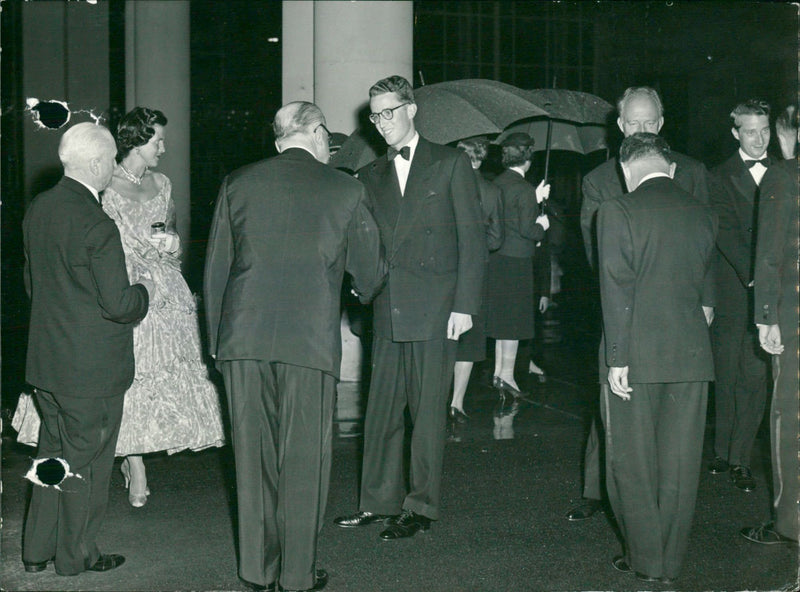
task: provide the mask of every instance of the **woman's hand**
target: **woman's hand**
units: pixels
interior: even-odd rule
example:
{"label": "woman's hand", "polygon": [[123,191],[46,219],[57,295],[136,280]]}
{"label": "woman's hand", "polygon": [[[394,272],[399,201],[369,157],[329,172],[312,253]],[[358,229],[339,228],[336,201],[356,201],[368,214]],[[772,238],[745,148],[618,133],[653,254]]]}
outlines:
{"label": "woman's hand", "polygon": [[537,203],[540,203],[545,200],[549,198],[550,188],[550,184],[545,184],[545,180],[543,179],[536,188],[535,193],[536,193]]}
{"label": "woman's hand", "polygon": [[176,233],[168,232],[167,233],[155,235],[148,239],[153,246],[159,251],[171,254],[177,252],[180,247],[180,238]]}

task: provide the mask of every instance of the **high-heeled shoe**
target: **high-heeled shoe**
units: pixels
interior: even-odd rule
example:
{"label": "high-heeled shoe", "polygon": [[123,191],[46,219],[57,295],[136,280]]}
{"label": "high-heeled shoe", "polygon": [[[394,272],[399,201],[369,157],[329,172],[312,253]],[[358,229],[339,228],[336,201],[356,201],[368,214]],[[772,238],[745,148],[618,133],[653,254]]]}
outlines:
{"label": "high-heeled shoe", "polygon": [[532,361],[530,361],[529,366],[528,373],[536,376],[540,383],[545,383],[547,379],[546,374],[542,368],[537,365]]}
{"label": "high-heeled shoe", "polygon": [[522,397],[523,393],[518,389],[514,387],[499,377],[497,375],[494,379],[493,386],[499,390],[507,392],[516,398],[517,397]]}
{"label": "high-heeled shoe", "polygon": [[452,406],[449,409],[449,418],[453,421],[460,424],[464,424],[468,422],[468,417],[466,413],[462,410]]}
{"label": "high-heeled shoe", "polygon": [[451,406],[449,409],[448,418],[448,441],[457,442],[461,442],[464,429],[467,423],[468,417],[463,411],[455,407]]}
{"label": "high-heeled shoe", "polygon": [[150,493],[149,487],[146,486],[144,494],[133,493],[130,489],[131,476],[130,471],[130,465],[126,457],[121,463],[120,470],[124,478],[125,484],[125,488],[129,490],[128,501],[134,507],[141,507],[145,505],[147,501],[147,497]]}

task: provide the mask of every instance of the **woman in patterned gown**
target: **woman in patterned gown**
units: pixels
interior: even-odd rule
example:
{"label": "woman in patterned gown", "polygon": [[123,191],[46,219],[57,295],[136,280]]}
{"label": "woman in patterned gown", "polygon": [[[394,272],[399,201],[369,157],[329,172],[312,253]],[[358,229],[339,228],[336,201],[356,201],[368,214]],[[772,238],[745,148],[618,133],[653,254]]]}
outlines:
{"label": "woman in patterned gown", "polygon": [[[125,456],[121,468],[129,493],[129,502],[136,507],[144,506],[149,492],[142,454],[163,451],[172,453],[187,449],[195,450],[222,445],[224,440],[219,397],[203,361],[195,300],[180,271],[180,240],[174,229],[175,211],[171,195],[171,183],[165,175],[151,171],[164,153],[164,127],[168,120],[160,111],[137,107],[123,117],[117,128],[118,163],[111,183],[102,195],[102,207],[119,227],[129,277],[148,277],[156,284],[156,292],[147,315],[134,329],[135,379],[125,396],[123,415],[116,451],[116,456]],[[21,421],[19,440],[28,444],[38,436],[38,417],[28,409]]]}

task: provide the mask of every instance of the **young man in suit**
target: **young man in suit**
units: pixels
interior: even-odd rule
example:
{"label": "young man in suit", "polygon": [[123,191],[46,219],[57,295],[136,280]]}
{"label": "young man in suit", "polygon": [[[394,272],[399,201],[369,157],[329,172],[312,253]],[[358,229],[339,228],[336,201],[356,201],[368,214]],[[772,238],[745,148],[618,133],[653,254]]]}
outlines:
{"label": "young man in suit", "polygon": [[601,351],[601,373],[605,367],[610,390],[604,390],[601,409],[606,435],[606,464],[608,497],[624,539],[625,554],[612,560],[616,570],[635,573],[639,580],[671,582],[678,576],[688,543],[700,472],[708,383],[714,376],[708,325],[712,318],[713,294],[711,267],[716,225],[710,207],[695,200],[672,180],[675,170],[666,141],[653,133],[637,133],[623,140],[620,152],[621,167],[630,193],[600,205],[597,223],[599,269],[604,335]]}
{"label": "young man in suit", "polygon": [[253,589],[276,590],[278,579],[282,590],[320,589],[327,583],[327,572],[315,568],[317,540],[325,509],[330,474],[333,411],[341,358],[340,297],[344,271],[351,274],[355,288],[367,299],[377,290],[385,272],[377,226],[367,208],[365,187],[347,174],[327,166],[329,133],[321,110],[310,102],[291,102],[277,111],[273,125],[279,155],[244,167],[227,176],[220,190],[207,250],[204,287],[210,349],[222,373],[227,393],[236,466],[239,522],[239,575]]}
{"label": "young man in suit", "polygon": [[145,317],[154,284],[145,278],[133,286],[129,283],[121,241],[116,225],[101,208],[99,194],[110,182],[115,165],[116,145],[109,130],[87,122],[72,126],[62,137],[58,152],[65,174],[55,187],[35,197],[22,221],[25,256],[24,281],[32,303],[27,355],[26,379],[34,388],[42,422],[36,459],[61,458],[69,464],[69,473],[58,489],[35,485],[26,522],[22,557],[26,572],[42,572],[52,559],[58,575],[73,575],[86,571],[107,571],[124,563],[124,556],[100,553],[95,541],[107,507],[109,486],[125,393],[134,378],[133,324]]}
{"label": "young man in suit", "polygon": [[714,395],[715,421],[714,459],[708,469],[714,475],[730,470],[731,482],[740,489],[749,493],[757,486],[750,469],[750,458],[756,435],[763,418],[767,395],[767,357],[759,351],[752,314],[752,286],[759,185],[770,163],[766,153],[770,138],[769,106],[764,101],[750,100],[736,106],[731,115],[733,125],[731,131],[740,147],[731,157],[713,170],[712,206],[719,219],[719,230],[715,268],[718,298],[715,321],[712,327],[716,376]]}
{"label": "young man in suit", "polygon": [[[368,190],[372,210],[379,227],[389,267],[387,284],[374,301],[373,369],[365,421],[363,468],[359,512],[335,519],[337,525],[346,528],[362,526],[392,518],[380,535],[383,540],[406,538],[429,528],[431,520],[439,519],[440,487],[449,385],[453,375],[457,340],[472,327],[472,318],[480,309],[486,250],[484,225],[475,177],[468,158],[460,151],[427,141],[415,131],[414,118],[417,108],[410,82],[397,75],[377,81],[370,89],[370,119],[389,146],[387,155],[366,166],[358,173]],[[407,405],[412,423],[409,492],[405,492],[403,469],[404,411]]]}
{"label": "young man in suit", "polygon": [[[627,191],[618,159],[613,158],[598,166],[584,177],[582,187],[581,229],[588,262],[591,268],[596,270],[596,238],[595,227],[597,210],[603,202],[621,196]],[[664,123],[663,106],[658,93],[650,87],[629,87],[617,103],[618,115],[617,125],[625,137],[640,132],[659,133]],[[598,421],[596,416],[592,421],[584,458],[584,473],[583,502],[567,512],[567,520],[578,521],[589,518],[602,508],[601,459],[601,439],[597,431]],[[693,158],[671,150],[671,157],[676,166],[674,181],[689,194],[702,203],[709,203],[708,172],[703,164]],[[604,379],[601,383],[601,391],[608,388]]]}
{"label": "young man in suit", "polygon": [[[798,259],[800,255],[799,233],[800,215],[798,208],[798,159],[793,156],[768,168],[761,183],[754,279],[754,314],[762,349],[772,356],[774,385],[770,419],[774,520],[755,527],[741,529],[741,535],[753,542],[765,545],[784,544],[798,544],[798,504],[800,467],[798,461],[798,394],[800,390],[798,316]],[[796,143],[800,138],[800,128],[796,107],[784,112],[784,125],[794,133],[795,146],[786,141],[784,155],[796,154]]]}

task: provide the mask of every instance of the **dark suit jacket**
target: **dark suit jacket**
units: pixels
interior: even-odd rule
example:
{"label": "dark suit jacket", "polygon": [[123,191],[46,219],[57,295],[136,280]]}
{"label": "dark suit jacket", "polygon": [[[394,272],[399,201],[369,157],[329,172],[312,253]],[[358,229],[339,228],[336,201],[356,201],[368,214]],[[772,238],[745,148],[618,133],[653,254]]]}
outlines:
{"label": "dark suit jacket", "polygon": [[738,280],[740,289],[745,289],[753,278],[753,268],[755,245],[755,232],[757,219],[758,187],[738,151],[712,171],[712,180],[711,203],[719,221],[717,272],[721,291],[720,298],[722,303],[727,292],[737,288],[733,273]]}
{"label": "dark suit jacket", "polygon": [[[581,210],[581,228],[587,259],[591,266],[596,269],[595,251],[596,234],[594,229],[596,214],[601,204],[605,201],[624,194],[627,190],[618,160],[614,158],[598,166],[585,176],[582,183],[583,200]],[[680,153],[672,152],[671,156],[676,164],[675,181],[677,185],[703,203],[709,204],[709,176],[705,166],[701,162]]]}
{"label": "dark suit jacket", "polygon": [[647,180],[634,191],[617,199],[606,201],[600,208],[597,221],[600,282],[604,329],[604,358],[608,366],[629,367],[629,383],[645,383],[711,381],[714,377],[710,337],[702,306],[712,306],[711,265],[714,248],[715,222],[709,207],[694,200],[672,180],[662,177]]}
{"label": "dark suit jacket", "polygon": [[218,361],[250,359],[280,362],[315,369],[338,376],[341,358],[340,297],[344,271],[352,274],[354,287],[367,298],[377,289],[385,272],[377,227],[365,204],[366,194],[362,184],[348,175],[318,162],[308,151],[291,147],[278,156],[243,167],[225,178],[219,193],[207,248],[204,289],[210,351]]}
{"label": "dark suit jacket", "polygon": [[536,199],[535,188],[518,172],[507,169],[494,179],[494,183],[500,188],[502,192],[505,238],[498,254],[510,257],[533,257],[536,242],[541,241],[545,235],[545,229],[534,221],[539,214],[539,205]]}
{"label": "dark suit jacket", "polygon": [[86,187],[71,178],[63,177],[55,187],[37,196],[30,205],[23,221],[25,260],[24,281],[32,302],[27,357],[26,380],[34,386],[56,394],[89,398],[122,395],[131,384],[134,376],[133,324],[145,317],[148,306],[148,292],[141,284],[130,286],[118,228]]}
{"label": "dark suit jacket", "polygon": [[502,196],[500,188],[492,182],[483,177],[481,173],[476,170],[476,178],[478,185],[481,207],[484,217],[484,221],[486,233],[486,246],[489,252],[495,251],[502,246],[504,239],[503,210]]}
{"label": "dark suit jacket", "polygon": [[383,155],[359,171],[359,177],[367,187],[372,210],[380,230],[389,268],[387,285],[374,300],[374,329],[377,336],[396,341],[421,341],[445,338],[448,319],[452,311],[474,315],[479,313],[485,264],[486,238],[475,175],[465,154],[458,150],[432,143],[420,137],[411,165],[404,196],[401,192],[394,165]]}
{"label": "dark suit jacket", "polygon": [[771,165],[761,181],[758,226],[758,237],[755,263],[754,314],[757,324],[779,324],[784,342],[791,335],[796,335],[798,330],[798,262],[800,213],[798,209],[798,160],[792,159]]}

